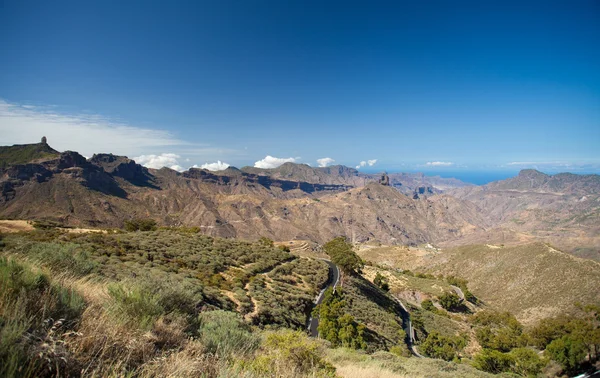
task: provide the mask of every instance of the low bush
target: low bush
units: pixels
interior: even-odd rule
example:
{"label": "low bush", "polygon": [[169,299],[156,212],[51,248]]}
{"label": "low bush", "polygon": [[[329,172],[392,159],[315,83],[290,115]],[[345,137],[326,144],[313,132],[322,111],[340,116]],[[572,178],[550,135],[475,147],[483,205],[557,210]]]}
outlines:
{"label": "low bush", "polygon": [[419,350],[429,357],[441,359],[451,362],[466,345],[467,341],[466,337],[458,336],[444,336],[436,331],[432,331],[427,337],[425,341],[419,345]]}
{"label": "low bush", "polygon": [[260,340],[258,336],[252,333],[250,327],[235,313],[220,310],[203,312],[199,317],[199,339],[209,353],[213,354],[220,358],[229,359],[233,357],[241,358],[253,352],[258,347]]}
{"label": "low bush", "polygon": [[460,311],[462,308],[462,302],[460,298],[456,293],[451,293],[447,292],[438,297],[438,301],[443,308],[448,311]]}
{"label": "low bush", "polygon": [[154,322],[160,315],[164,313],[164,309],[160,302],[160,298],[157,294],[147,287],[140,285],[129,287],[125,287],[120,284],[112,284],[108,286],[108,292],[112,300],[108,305],[108,311],[113,314],[116,320],[121,323],[134,326],[141,329],[150,329]]}
{"label": "low bush", "polygon": [[281,330],[267,333],[261,346],[261,352],[249,365],[250,370],[261,377],[302,377],[306,376],[315,377],[336,377],[335,372],[335,368],[324,360],[324,347],[318,340],[310,339],[302,331]]}
{"label": "low bush", "polygon": [[[58,330],[68,330],[75,326],[85,306],[83,298],[76,292],[71,289],[51,283],[48,277],[42,273],[36,272],[28,266],[0,257],[0,319],[0,376],[6,377],[21,376],[38,376],[43,371],[49,375],[69,372],[64,356],[66,352],[62,346],[62,341],[57,338]],[[71,364],[70,368],[77,368]]]}
{"label": "low bush", "polygon": [[433,312],[436,312],[437,310],[433,303],[430,299],[427,299],[421,302],[421,307],[425,310]]}
{"label": "low bush", "polygon": [[585,360],[588,354],[588,348],[583,339],[572,335],[566,335],[552,341],[546,348],[546,352],[550,357],[561,365],[565,371],[571,374],[577,372]]}
{"label": "low bush", "polygon": [[353,316],[347,313],[346,304],[342,290],[338,289],[334,292],[330,287],[326,292],[323,302],[315,310],[319,317],[319,323],[318,330],[321,337],[330,342],[334,347],[341,346],[354,349],[365,349],[367,345],[364,339],[365,326],[355,321]]}
{"label": "low bush", "polygon": [[124,226],[125,230],[130,232],[139,231],[153,231],[157,229],[157,222],[152,219],[133,219],[124,221]]}
{"label": "low bush", "polygon": [[90,254],[77,245],[69,243],[64,244],[53,242],[42,242],[28,245],[27,252],[28,256],[38,261],[52,270],[56,272],[63,272],[72,274],[78,276],[85,276],[98,270],[98,263],[91,258]]}
{"label": "low bush", "polygon": [[496,374],[508,372],[523,376],[535,377],[539,375],[547,364],[547,360],[542,359],[535,350],[528,348],[515,348],[511,352],[505,353],[491,349],[483,349],[474,359],[473,364],[477,369],[491,373]]}
{"label": "low bush", "polygon": [[496,350],[490,349],[483,349],[480,353],[476,355],[473,362],[473,366],[480,370],[493,374],[497,374],[509,371],[511,366],[514,362],[511,356],[505,353]]}
{"label": "low bush", "polygon": [[480,345],[484,348],[492,349],[503,352],[507,352],[516,347],[522,346],[523,342],[522,334],[523,328],[513,315],[507,312],[496,312],[485,310],[478,313],[472,317],[472,323],[476,326],[475,334]]}

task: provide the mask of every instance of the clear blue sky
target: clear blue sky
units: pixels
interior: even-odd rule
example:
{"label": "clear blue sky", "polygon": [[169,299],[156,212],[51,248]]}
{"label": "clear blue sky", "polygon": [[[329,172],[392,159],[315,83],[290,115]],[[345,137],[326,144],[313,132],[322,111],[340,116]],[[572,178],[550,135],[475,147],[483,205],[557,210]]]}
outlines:
{"label": "clear blue sky", "polygon": [[600,171],[600,1],[397,1],[393,2],[257,1],[45,1],[5,0],[0,3],[0,144],[25,143],[47,134],[51,145],[84,153],[114,152],[131,156],[154,155],[156,159],[185,168],[219,160],[238,166],[252,165],[267,155],[317,165],[316,159],[327,157],[351,167],[375,158],[378,162],[361,170],[499,170],[534,166],[547,171]]}

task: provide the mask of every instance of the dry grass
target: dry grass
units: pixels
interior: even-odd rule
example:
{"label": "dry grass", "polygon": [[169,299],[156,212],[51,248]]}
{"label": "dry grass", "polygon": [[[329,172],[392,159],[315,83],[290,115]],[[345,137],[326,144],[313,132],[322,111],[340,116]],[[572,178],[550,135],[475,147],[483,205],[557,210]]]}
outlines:
{"label": "dry grass", "polygon": [[344,378],[374,378],[378,377],[387,378],[414,378],[425,377],[430,378],[434,377],[439,378],[453,378],[457,377],[466,378],[484,378],[499,377],[483,372],[479,371],[469,365],[459,364],[426,358],[409,358],[401,357],[385,352],[378,352],[371,355],[356,351],[340,348],[328,351],[328,357],[330,362],[336,367],[336,371],[338,375]]}
{"label": "dry grass", "polygon": [[34,229],[33,225],[29,221],[21,220],[0,220],[0,233],[10,233],[15,232],[30,231]]}
{"label": "dry grass", "polygon": [[[0,233],[6,233],[25,232],[34,230],[33,222],[24,220],[0,220]],[[79,228],[64,228],[58,227],[59,230],[70,233],[108,233],[108,231],[101,229]]]}
{"label": "dry grass", "polygon": [[498,248],[482,245],[461,247],[445,251],[430,262],[428,269],[431,272],[458,276],[468,280],[470,290],[490,307],[515,314],[518,320],[525,324],[531,324],[543,318],[550,317],[574,310],[576,301],[585,304],[600,304],[600,264],[590,260],[577,258],[569,254],[558,251],[540,242],[528,245]]}
{"label": "dry grass", "polygon": [[337,372],[341,377],[348,378],[408,378],[407,374],[395,373],[386,369],[378,366],[368,367],[355,366],[351,365],[341,366],[342,367],[337,368]]}

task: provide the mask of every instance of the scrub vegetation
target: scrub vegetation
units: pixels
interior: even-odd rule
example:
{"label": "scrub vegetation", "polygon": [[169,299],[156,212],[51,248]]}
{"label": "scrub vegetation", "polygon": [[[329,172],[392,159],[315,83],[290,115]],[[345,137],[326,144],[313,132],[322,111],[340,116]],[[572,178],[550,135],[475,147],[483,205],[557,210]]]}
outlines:
{"label": "scrub vegetation", "polygon": [[[337,261],[347,263],[342,283],[334,290],[328,289],[322,304],[314,308],[313,301],[330,279],[327,264],[320,260],[294,255],[265,238],[252,242],[202,236],[194,229],[161,228],[151,231],[129,231],[111,230],[105,233],[71,233],[63,229],[49,227],[0,236],[0,376],[121,376],[276,377],[395,376],[487,376],[491,374],[515,374],[523,376],[575,374],[591,367],[597,360],[600,345],[598,307],[580,306],[580,313],[546,320],[526,329],[512,315],[475,307],[459,312],[463,300],[452,298],[447,310],[443,304],[450,283],[468,292],[468,282],[453,278],[405,275],[419,284],[431,283],[442,289],[418,306],[408,303],[420,353],[433,359],[415,359],[408,350],[395,283],[406,274],[380,269],[370,276],[374,268],[357,259],[352,246],[337,238],[332,244]],[[309,316],[318,316],[321,338],[309,338],[305,330]]]}

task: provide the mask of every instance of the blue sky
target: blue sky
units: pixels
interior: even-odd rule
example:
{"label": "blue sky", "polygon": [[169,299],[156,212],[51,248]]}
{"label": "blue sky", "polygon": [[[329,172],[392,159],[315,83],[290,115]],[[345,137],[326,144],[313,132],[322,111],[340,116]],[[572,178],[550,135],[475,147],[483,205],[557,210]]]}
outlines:
{"label": "blue sky", "polygon": [[398,1],[394,2],[254,1],[71,1],[28,1],[4,0],[0,5],[0,145],[35,142],[43,135],[59,150],[76,150],[88,156],[95,152],[111,152],[135,157],[148,166],[168,165],[181,169],[220,161],[235,165],[273,166],[287,160],[317,165],[317,159],[352,166],[368,171],[498,171],[534,167],[546,171],[600,172],[600,4],[596,1]]}

